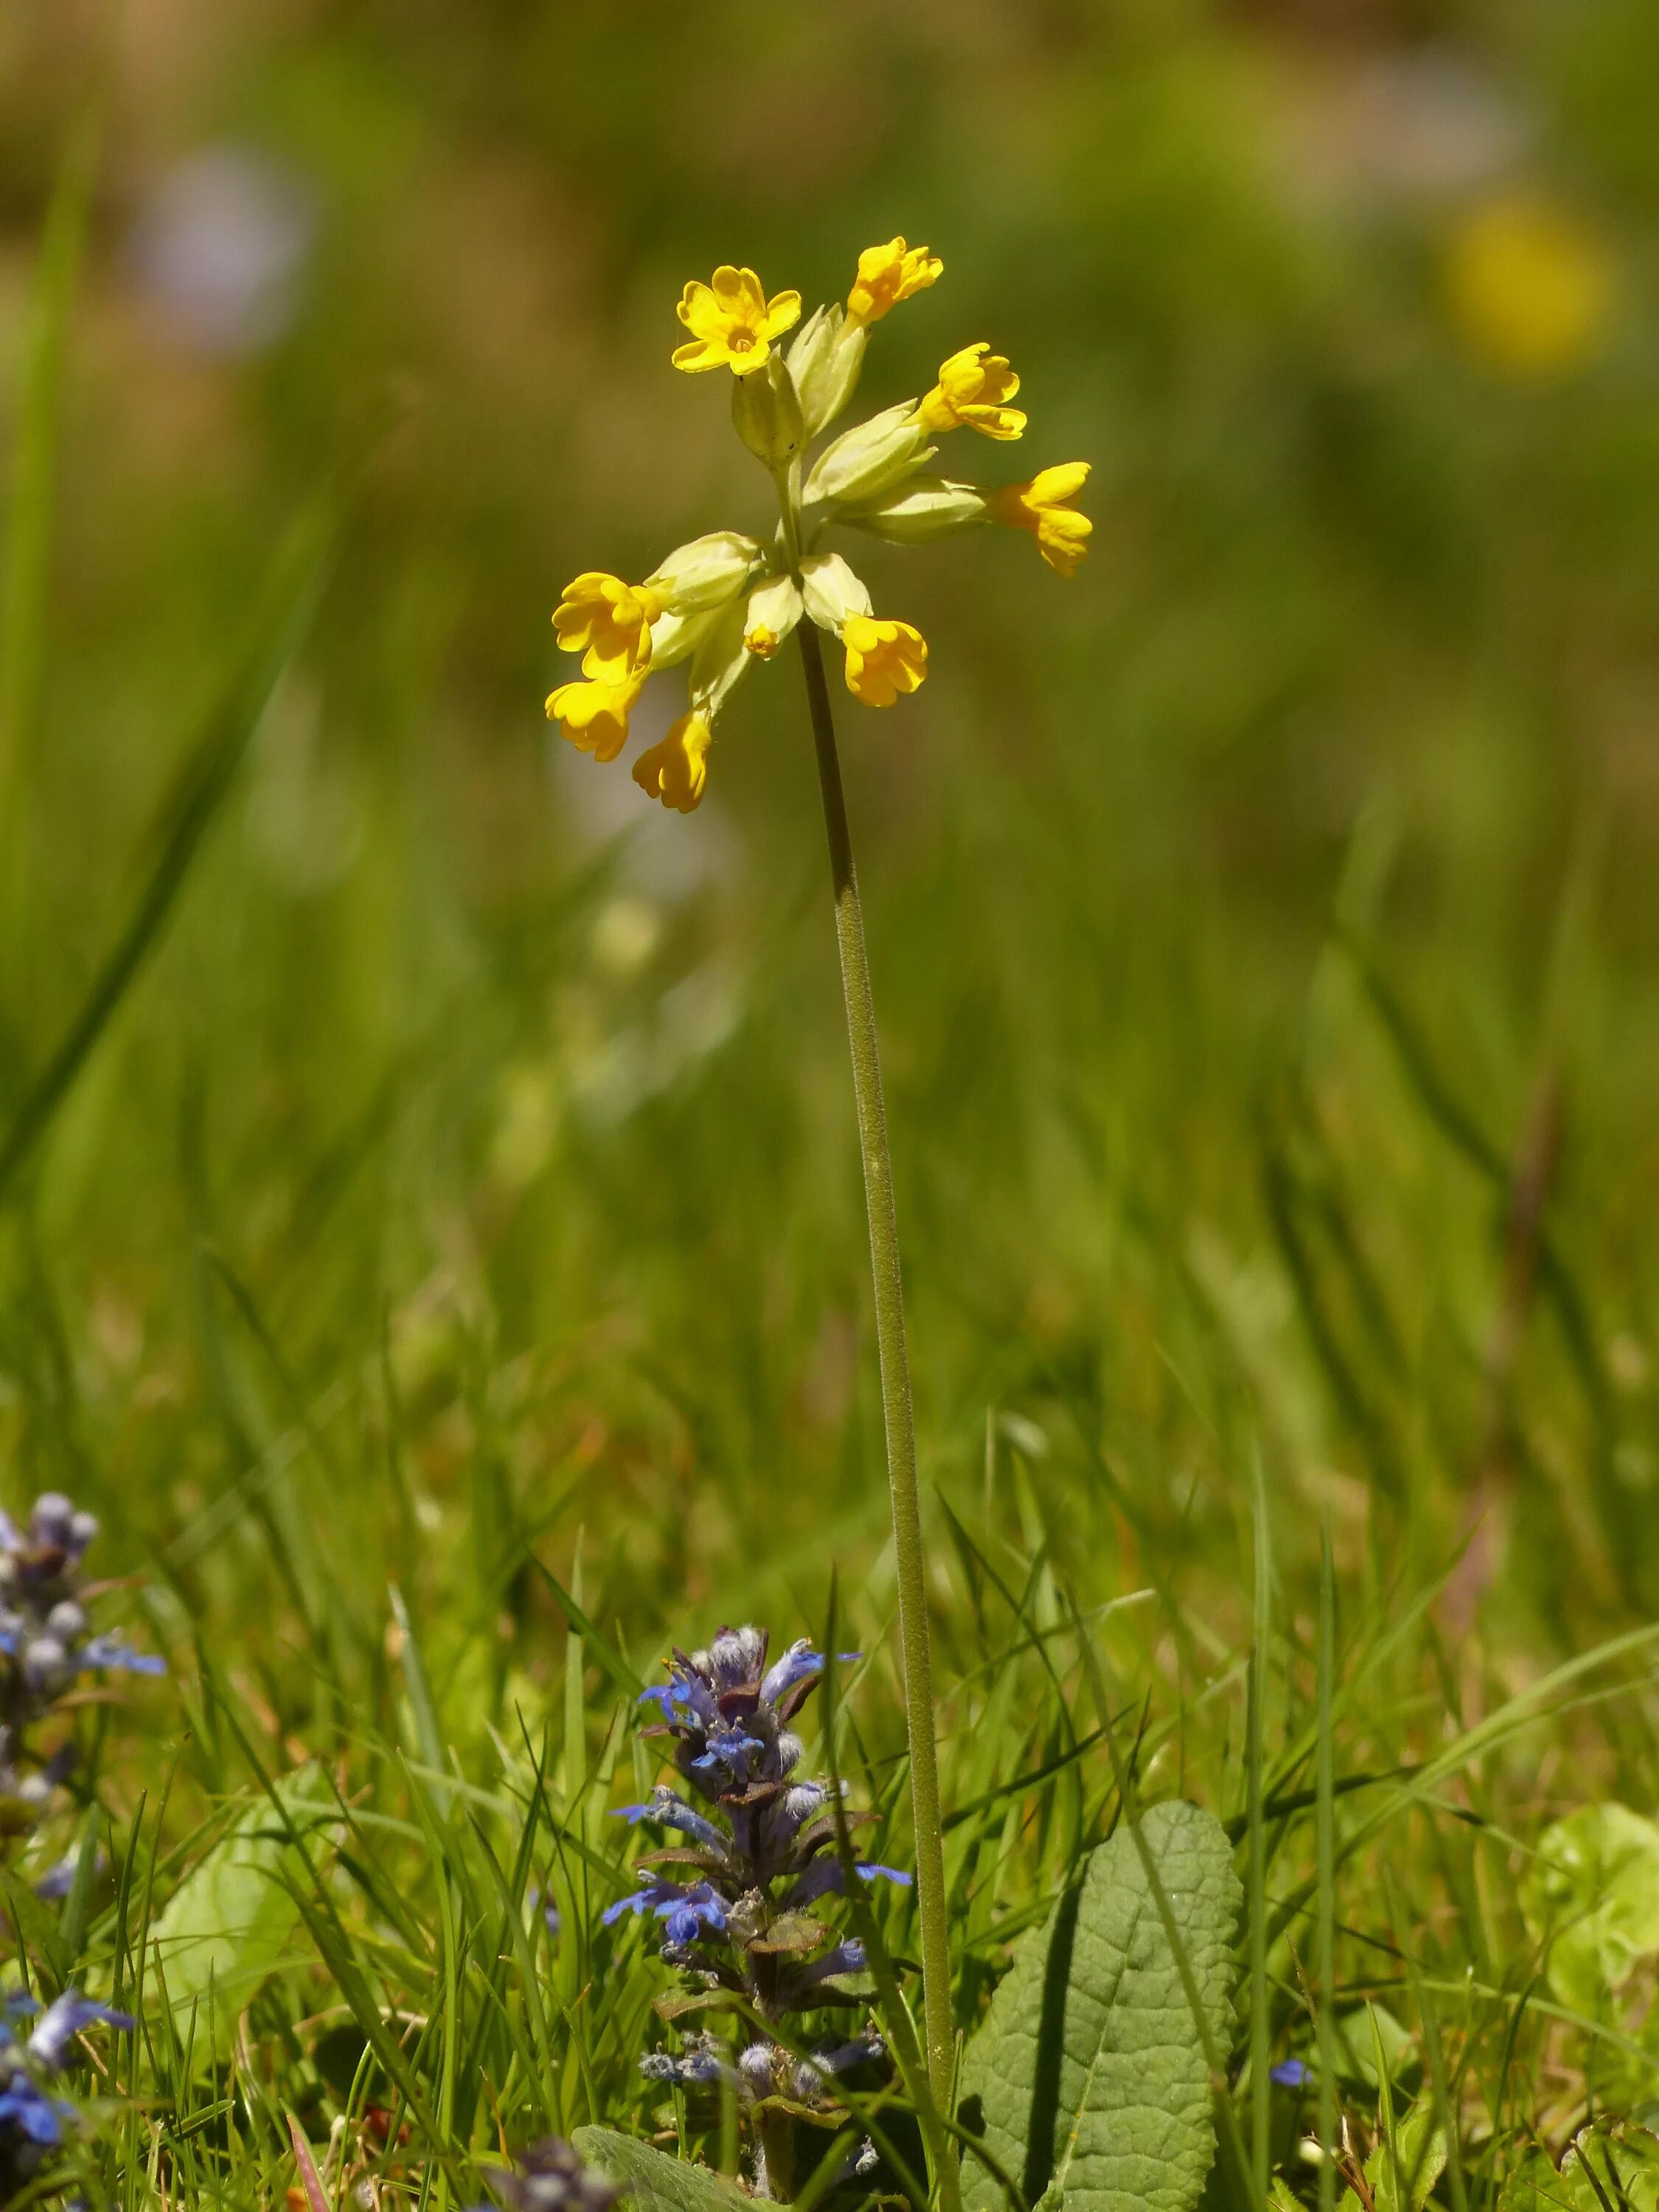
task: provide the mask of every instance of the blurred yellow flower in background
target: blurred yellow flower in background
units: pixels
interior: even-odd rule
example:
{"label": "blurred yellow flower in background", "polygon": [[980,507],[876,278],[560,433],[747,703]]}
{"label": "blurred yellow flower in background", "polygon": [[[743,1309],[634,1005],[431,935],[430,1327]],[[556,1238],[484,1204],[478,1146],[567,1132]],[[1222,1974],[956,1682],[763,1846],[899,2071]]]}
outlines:
{"label": "blurred yellow flower in background", "polygon": [[1578,219],[1537,196],[1511,193],[1489,200],[1468,215],[1448,244],[1444,268],[1446,295],[1451,318],[1469,349],[1498,370],[1520,378],[1547,378],[1577,368],[1601,349],[1610,327],[1616,289],[1614,259],[1606,243]]}

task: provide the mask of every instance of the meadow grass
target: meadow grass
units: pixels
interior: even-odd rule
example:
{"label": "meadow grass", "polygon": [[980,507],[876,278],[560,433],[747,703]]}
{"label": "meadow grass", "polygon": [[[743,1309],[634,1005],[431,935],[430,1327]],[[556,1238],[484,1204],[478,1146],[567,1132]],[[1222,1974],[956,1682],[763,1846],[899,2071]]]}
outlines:
{"label": "meadow grass", "polygon": [[[301,335],[226,495],[158,490],[120,437],[115,340],[65,404],[92,139],[70,152],[40,253],[13,425],[0,689],[9,869],[0,1136],[0,1322],[9,1504],[58,1487],[98,1511],[113,1608],[173,1662],[172,1680],[84,1709],[75,1805],[3,1870],[17,1975],[48,1989],[79,1981],[141,2016],[88,2087],[109,2102],[72,2168],[110,2202],[266,2206],[298,2186],[296,2126],[326,2189],[469,2204],[483,2159],[598,2119],[732,2168],[726,2116],[640,2079],[667,1977],[642,1929],[599,1917],[632,1882],[633,1842],[609,1809],[653,1778],[633,1703],[667,1649],[746,1620],[864,1652],[837,1684],[837,1755],[885,1861],[909,1854],[895,1592],[854,1146],[804,712],[775,691],[738,708],[708,817],[639,831],[540,749],[535,643],[578,528],[516,483],[538,416],[497,450],[479,387],[387,404],[345,233],[335,368]],[[1550,741],[1574,641],[1626,665],[1618,611],[1652,567],[1607,457],[1639,452],[1631,392],[1499,398],[1419,360],[1382,399],[1360,390],[1341,337],[1389,305],[1387,273],[1328,297],[1316,272],[1283,270],[1291,422],[1237,445],[1246,404],[1206,367],[1255,312],[1167,297],[1126,248],[1116,295],[1139,334],[1091,374],[1088,331],[1030,343],[1069,434],[1103,437],[1111,588],[1055,607],[1014,564],[904,586],[941,654],[911,734],[844,738],[884,1046],[915,1376],[958,2028],[1131,1801],[1190,1796],[1227,1823],[1246,1887],[1216,2197],[1336,2196],[1296,2144],[1346,2115],[1367,2143],[1422,2099],[1455,2139],[1438,2202],[1486,2212],[1526,2143],[1659,2101],[1639,1984],[1587,2009],[1562,2000],[1525,1903],[1547,1823],[1580,1804],[1654,1802],[1651,1006],[1640,800]],[[1215,270],[1271,234],[1218,155],[1183,216]],[[1139,128],[1171,132],[1237,88],[1225,52],[1200,47],[1200,88],[1146,62]],[[1109,179],[1054,249],[1075,283],[1126,215]],[[915,2006],[912,1905],[873,1905]],[[66,1850],[85,1872],[60,1905],[30,1887]],[[1305,2092],[1267,2078],[1293,2054],[1317,2068]],[[696,458],[654,500],[691,508]]]}

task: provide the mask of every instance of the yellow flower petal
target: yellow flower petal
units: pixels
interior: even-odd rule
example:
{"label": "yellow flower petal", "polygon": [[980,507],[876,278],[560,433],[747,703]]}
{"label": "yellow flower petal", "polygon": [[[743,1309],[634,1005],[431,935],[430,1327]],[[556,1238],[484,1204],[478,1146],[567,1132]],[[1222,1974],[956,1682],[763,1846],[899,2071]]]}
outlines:
{"label": "yellow flower petal", "polygon": [[917,418],[930,433],[969,426],[994,439],[1006,441],[1020,437],[1028,420],[1024,412],[1005,404],[1018,392],[1020,380],[1006,357],[990,354],[988,343],[981,342],[959,350],[940,366],[939,381],[917,409]]}
{"label": "yellow flower petal", "polygon": [[712,739],[712,727],[707,716],[695,709],[678,720],[660,742],[641,753],[631,769],[634,780],[647,794],[676,811],[689,814],[701,803],[707,782],[706,759]]}
{"label": "yellow flower petal", "polygon": [[927,678],[927,647],[919,631],[906,623],[854,614],[843,623],[840,634],[846,650],[846,681],[849,690],[863,703],[874,707],[890,707],[901,693],[913,693]]}
{"label": "yellow flower petal", "polygon": [[650,625],[662,611],[659,596],[644,586],[632,586],[606,572],[584,572],[567,586],[552,618],[562,650],[584,653],[583,671],[591,678],[617,684],[649,665],[651,655]]}
{"label": "yellow flower petal", "polygon": [[1027,483],[1005,488],[991,495],[989,511],[994,519],[1030,533],[1044,561],[1059,574],[1073,575],[1087,550],[1086,541],[1093,528],[1091,520],[1071,507],[1090,474],[1090,464],[1078,462],[1048,466]]}
{"label": "yellow flower petal", "polygon": [[943,262],[925,246],[908,248],[902,235],[860,252],[856,279],[848,298],[848,317],[854,324],[868,325],[885,315],[894,306],[933,283],[942,272]]}
{"label": "yellow flower petal", "polygon": [[758,276],[751,270],[721,264],[708,285],[695,279],[686,284],[676,313],[692,335],[692,343],[674,349],[672,364],[690,374],[727,365],[738,375],[747,375],[763,366],[770,355],[770,342],[796,322],[801,307],[799,292],[785,291],[768,300]]}
{"label": "yellow flower petal", "polygon": [[558,720],[562,735],[580,750],[603,762],[616,758],[623,749],[628,735],[629,716],[642,687],[643,678],[641,675],[619,684],[595,681],[567,684],[555,690],[546,700],[547,718]]}

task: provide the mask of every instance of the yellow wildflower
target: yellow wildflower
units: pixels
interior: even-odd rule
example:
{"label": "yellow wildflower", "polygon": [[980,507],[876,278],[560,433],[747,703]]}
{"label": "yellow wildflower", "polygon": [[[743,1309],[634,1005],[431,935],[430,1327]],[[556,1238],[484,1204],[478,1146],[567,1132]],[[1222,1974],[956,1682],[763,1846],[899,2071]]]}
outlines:
{"label": "yellow wildflower", "polygon": [[659,799],[664,805],[686,814],[695,810],[703,796],[707,781],[706,759],[712,739],[712,728],[706,715],[693,709],[676,721],[661,741],[641,753],[631,769],[634,780],[648,796]]}
{"label": "yellow wildflower", "polygon": [[1448,306],[1466,342],[1498,371],[1520,378],[1546,378],[1571,370],[1595,353],[1606,337],[1614,307],[1616,279],[1613,259],[1605,244],[1572,216],[1540,199],[1508,194],[1486,203],[1468,217],[1451,241],[1444,267]]}
{"label": "yellow wildflower", "polygon": [[545,702],[548,719],[558,720],[563,736],[579,749],[605,763],[617,757],[626,742],[629,714],[643,685],[642,672],[621,682],[597,681],[573,682],[555,689]]}
{"label": "yellow wildflower", "polygon": [[687,284],[676,312],[692,335],[692,341],[674,349],[672,365],[690,374],[729,366],[736,376],[746,376],[764,365],[771,352],[771,342],[795,323],[800,313],[800,294],[789,289],[768,299],[754,270],[723,265],[714,270],[711,285],[694,280]]}
{"label": "yellow wildflower", "polygon": [[943,262],[924,246],[908,249],[902,235],[860,252],[856,278],[847,301],[848,322],[865,326],[884,316],[893,307],[933,284],[942,272]]}
{"label": "yellow wildflower", "polygon": [[649,665],[651,659],[650,626],[663,611],[660,597],[645,586],[631,586],[606,572],[584,572],[566,586],[552,617],[561,650],[583,653],[583,672],[589,678],[616,685]]}
{"label": "yellow wildflower", "polygon": [[840,632],[846,652],[846,679],[848,690],[865,704],[874,707],[891,706],[899,694],[914,692],[926,678],[928,647],[918,630],[906,623],[855,614],[846,620]]}
{"label": "yellow wildflower", "polygon": [[1020,437],[1028,422],[1024,412],[1005,404],[1018,392],[1020,380],[1006,357],[989,354],[988,343],[981,342],[959,350],[941,364],[937,385],[922,400],[916,412],[919,422],[927,432],[939,432],[965,425],[1000,441]]}
{"label": "yellow wildflower", "polygon": [[1075,462],[1045,468],[1027,483],[1006,488],[991,495],[989,513],[995,520],[1030,532],[1046,563],[1060,575],[1073,575],[1085,555],[1093,522],[1072,506],[1091,472],[1089,463]]}

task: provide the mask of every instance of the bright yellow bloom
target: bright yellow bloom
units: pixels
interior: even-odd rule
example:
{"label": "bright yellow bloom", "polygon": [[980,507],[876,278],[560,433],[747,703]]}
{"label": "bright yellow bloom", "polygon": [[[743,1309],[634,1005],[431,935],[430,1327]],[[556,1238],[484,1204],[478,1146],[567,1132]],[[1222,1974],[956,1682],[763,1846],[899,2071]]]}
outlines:
{"label": "bright yellow bloom", "polygon": [[567,586],[552,618],[562,650],[583,653],[583,671],[589,678],[616,685],[648,667],[651,658],[650,627],[663,610],[659,596],[644,586],[634,586],[605,572],[584,572]]}
{"label": "bright yellow bloom", "polygon": [[711,724],[702,713],[692,710],[676,721],[662,740],[642,753],[633,765],[632,777],[649,796],[659,799],[664,805],[686,814],[695,810],[703,796],[707,781],[706,759],[712,739]]}
{"label": "bright yellow bloom", "polygon": [[1073,575],[1085,555],[1093,522],[1071,506],[1090,475],[1090,464],[1076,462],[1046,468],[1027,483],[1006,488],[991,495],[990,513],[994,520],[1030,532],[1047,565],[1061,575]]}
{"label": "bright yellow bloom", "polygon": [[795,323],[800,313],[800,296],[795,290],[784,291],[768,300],[754,270],[723,265],[714,270],[711,286],[695,280],[688,283],[676,312],[692,335],[692,342],[674,349],[672,365],[690,374],[729,366],[736,376],[746,376],[764,365],[770,354],[771,342]]}
{"label": "bright yellow bloom", "polygon": [[562,735],[580,750],[605,763],[617,757],[627,740],[629,716],[643,685],[642,672],[621,682],[593,681],[568,683],[555,690],[546,701],[547,718],[559,721]]}
{"label": "bright yellow bloom", "polygon": [[1024,412],[1005,404],[1018,392],[1020,380],[1006,357],[989,354],[988,343],[981,342],[962,349],[941,364],[938,383],[919,404],[916,419],[927,432],[940,432],[965,425],[1000,441],[1020,437],[1028,422]]}
{"label": "bright yellow bloom", "polygon": [[1571,371],[1595,354],[1606,338],[1615,304],[1616,273],[1611,254],[1600,239],[1565,212],[1530,197],[1507,195],[1487,202],[1468,216],[1451,241],[1444,268],[1448,304],[1466,342],[1496,369],[1515,377],[1543,379]]}
{"label": "bright yellow bloom", "polygon": [[854,614],[843,623],[840,634],[846,650],[846,679],[848,690],[865,704],[874,707],[891,706],[899,694],[914,692],[926,678],[928,647],[918,630],[905,623]]}
{"label": "bright yellow bloom", "polygon": [[896,305],[933,284],[942,272],[943,262],[925,246],[908,248],[904,239],[902,235],[860,252],[856,278],[848,299],[848,319],[854,325],[866,325],[881,319]]}

